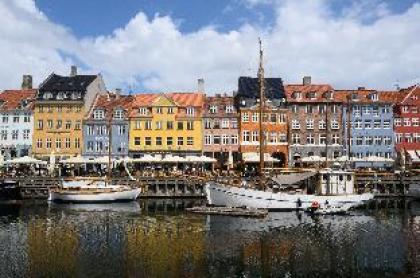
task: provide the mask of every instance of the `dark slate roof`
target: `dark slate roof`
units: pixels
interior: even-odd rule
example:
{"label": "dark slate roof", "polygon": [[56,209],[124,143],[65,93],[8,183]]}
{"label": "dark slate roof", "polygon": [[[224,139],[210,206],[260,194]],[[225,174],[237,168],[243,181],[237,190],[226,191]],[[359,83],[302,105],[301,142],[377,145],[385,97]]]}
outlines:
{"label": "dark slate roof", "polygon": [[[258,78],[248,77],[239,77],[238,84],[238,91],[236,96],[242,98],[259,98],[259,93]],[[279,99],[286,98],[285,90],[283,84],[282,78],[265,78],[265,95],[266,99]]]}
{"label": "dark slate roof", "polygon": [[78,75],[70,77],[68,76],[62,76],[53,74],[40,86],[39,91],[86,91],[88,85],[94,81],[97,77],[97,75]]}

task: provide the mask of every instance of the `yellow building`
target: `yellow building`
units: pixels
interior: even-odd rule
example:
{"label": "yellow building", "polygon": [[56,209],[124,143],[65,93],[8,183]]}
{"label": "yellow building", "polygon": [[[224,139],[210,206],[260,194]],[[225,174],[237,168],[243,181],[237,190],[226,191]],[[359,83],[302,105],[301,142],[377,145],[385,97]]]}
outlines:
{"label": "yellow building", "polygon": [[32,154],[37,157],[50,156],[51,153],[60,157],[66,157],[78,155],[82,153],[83,144],[82,131],[82,122],[85,112],[88,111],[97,94],[102,94],[106,92],[105,86],[103,81],[101,75],[77,75],[75,67],[72,67],[72,72],[70,76],[60,76],[52,73],[40,86],[38,90],[34,107],[34,129],[32,147]]}
{"label": "yellow building", "polygon": [[203,144],[202,119],[204,100],[204,94],[200,93],[163,93],[161,94],[140,94],[136,96],[132,106],[130,117],[129,150],[131,156],[137,157],[144,153],[163,153],[196,154],[201,153]]}

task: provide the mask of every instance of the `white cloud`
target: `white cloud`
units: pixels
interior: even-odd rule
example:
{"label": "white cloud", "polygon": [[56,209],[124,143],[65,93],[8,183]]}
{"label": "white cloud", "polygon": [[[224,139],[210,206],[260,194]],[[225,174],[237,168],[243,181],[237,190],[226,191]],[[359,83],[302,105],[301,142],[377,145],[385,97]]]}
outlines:
{"label": "white cloud", "polygon": [[[276,12],[276,23],[267,30],[260,30],[258,25],[245,24],[239,29],[223,33],[209,26],[188,34],[181,33],[175,20],[167,16],[146,17],[143,13],[139,13],[124,26],[107,35],[79,40],[66,28],[52,22],[38,10],[33,1],[29,0],[8,1],[0,0],[0,88],[18,87],[22,73],[32,73],[38,83],[52,71],[65,74],[75,59],[81,61],[90,72],[102,72],[110,89],[119,86],[143,87],[147,90],[163,90],[168,91],[195,90],[197,78],[205,78],[207,92],[229,91],[236,89],[238,75],[255,75],[257,67],[257,37],[262,36],[266,53],[266,72],[272,76],[281,76],[288,82],[300,82],[302,75],[312,75],[314,82],[327,82],[338,88],[364,86],[390,89],[397,79],[404,85],[408,85],[420,76],[420,22],[420,4],[415,4],[403,14],[392,14],[382,2],[371,0],[369,5],[357,2],[338,16],[331,10],[326,0],[282,1],[273,1]],[[255,5],[270,0],[250,0]]]}

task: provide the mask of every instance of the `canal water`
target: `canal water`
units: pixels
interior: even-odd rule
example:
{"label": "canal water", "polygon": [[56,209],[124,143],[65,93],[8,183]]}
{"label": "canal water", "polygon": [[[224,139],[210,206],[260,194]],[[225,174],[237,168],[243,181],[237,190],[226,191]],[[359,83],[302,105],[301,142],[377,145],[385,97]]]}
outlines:
{"label": "canal water", "polygon": [[415,277],[420,274],[420,203],[414,203],[407,209],[388,209],[356,211],[352,216],[323,216],[314,218],[294,212],[280,212],[270,213],[267,219],[236,218],[223,216],[205,216],[186,213],[183,208],[202,202],[183,200],[143,200],[138,202],[107,205],[53,205],[44,203],[38,204],[0,204],[0,277],[7,277],[397,277]]}

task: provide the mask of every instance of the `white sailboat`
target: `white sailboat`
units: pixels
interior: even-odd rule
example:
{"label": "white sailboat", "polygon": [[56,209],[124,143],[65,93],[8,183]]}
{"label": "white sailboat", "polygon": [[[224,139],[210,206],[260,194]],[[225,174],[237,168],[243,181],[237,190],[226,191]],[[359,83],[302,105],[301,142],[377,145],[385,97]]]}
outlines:
{"label": "white sailboat", "polygon": [[[108,174],[106,179],[91,178],[83,177],[77,178],[67,181],[63,181],[60,187],[49,189],[49,201],[57,202],[76,203],[105,203],[114,202],[133,201],[137,199],[141,192],[141,188],[132,188],[129,186],[124,185],[112,184],[111,175],[111,165],[112,131],[111,118],[112,120],[112,111],[111,111],[108,122],[108,135],[109,139],[108,154]],[[134,180],[134,178],[127,172],[131,180]],[[127,171],[126,165],[124,160],[124,165]]]}
{"label": "white sailboat", "polygon": [[[356,194],[354,188],[354,172],[328,168],[323,170],[319,171],[319,183],[316,187],[316,194],[309,194],[298,192],[274,192],[270,190],[253,189],[242,187],[236,187],[228,184],[224,184],[213,181],[208,182],[206,185],[207,200],[210,205],[233,207],[244,207],[277,210],[307,209],[312,203],[327,204],[341,210],[345,210],[362,205],[367,201],[373,198],[373,194],[369,193],[360,194]],[[258,74],[259,80],[260,99],[259,104],[259,123],[260,135],[264,131],[262,122],[265,98],[264,95],[264,72],[262,59],[263,55],[260,41],[260,65]],[[260,177],[260,188],[265,188],[264,161],[264,136],[260,136],[260,163],[259,167]]]}

